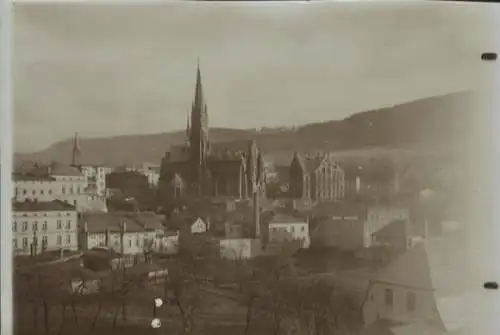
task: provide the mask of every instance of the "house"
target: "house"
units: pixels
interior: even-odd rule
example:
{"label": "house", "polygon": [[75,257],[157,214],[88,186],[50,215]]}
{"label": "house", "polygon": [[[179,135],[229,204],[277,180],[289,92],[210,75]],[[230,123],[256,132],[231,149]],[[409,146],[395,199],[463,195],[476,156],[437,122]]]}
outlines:
{"label": "house", "polygon": [[172,255],[178,253],[179,243],[179,232],[172,232],[168,231],[161,234],[158,234],[155,236],[152,248],[155,252],[164,253],[162,254]]}
{"label": "house", "polygon": [[156,228],[150,228],[140,221],[140,217],[134,214],[122,213],[84,213],[79,220],[79,235],[80,245],[83,250],[89,250],[98,247],[107,247],[112,249],[121,254],[138,254],[148,250],[152,247],[154,239],[157,233]]}
{"label": "house", "polygon": [[77,229],[77,213],[74,206],[59,200],[55,200],[46,202],[32,201],[27,199],[23,202],[14,202],[12,206],[13,213],[12,230],[13,252],[16,254],[22,254],[39,253],[43,251],[47,251],[64,249],[69,250],[78,250]]}
{"label": "house", "polygon": [[466,324],[471,311],[467,311],[470,288],[470,284],[467,271],[466,250],[454,240],[443,240],[429,239],[414,246],[393,262],[380,270],[371,278],[363,308],[363,318],[366,326],[370,326],[381,320],[385,320],[405,324],[417,324],[423,322],[442,332],[452,332],[462,329]]}
{"label": "house", "polygon": [[313,209],[313,220],[311,235],[311,242],[314,247],[323,248],[325,247],[336,248],[346,251],[357,251],[374,245],[373,234],[395,220],[409,220],[410,212],[408,208],[395,206],[371,205],[366,205],[355,203],[342,203]]}
{"label": "house", "polygon": [[266,221],[266,230],[267,240],[270,245],[284,243],[282,242],[297,240],[295,241],[300,241],[301,248],[309,248],[310,243],[309,230],[309,220],[288,214],[282,213],[273,213]]}

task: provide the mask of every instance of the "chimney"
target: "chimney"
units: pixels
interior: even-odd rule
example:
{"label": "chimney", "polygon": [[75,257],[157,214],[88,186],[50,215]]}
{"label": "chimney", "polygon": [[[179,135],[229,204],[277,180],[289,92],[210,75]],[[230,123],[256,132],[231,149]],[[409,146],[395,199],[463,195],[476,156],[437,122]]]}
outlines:
{"label": "chimney", "polygon": [[106,247],[109,247],[110,245],[110,229],[108,228],[106,228],[105,233],[105,243]]}
{"label": "chimney", "polygon": [[361,188],[361,180],[359,176],[356,176],[355,185],[356,193],[359,193]]}

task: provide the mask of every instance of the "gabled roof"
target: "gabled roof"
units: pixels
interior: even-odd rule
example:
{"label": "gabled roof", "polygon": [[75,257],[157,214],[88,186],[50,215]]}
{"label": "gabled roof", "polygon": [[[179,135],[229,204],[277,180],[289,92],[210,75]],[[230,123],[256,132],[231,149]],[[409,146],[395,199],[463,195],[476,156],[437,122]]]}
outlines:
{"label": "gabled roof", "polygon": [[152,230],[152,228],[142,226],[138,221],[138,218],[134,214],[122,213],[84,213],[79,221],[82,231],[85,225],[89,233],[104,233],[107,229],[111,232],[115,233],[120,231],[120,226],[122,222],[126,222],[126,233],[141,232]]}
{"label": "gabled roof", "polygon": [[63,164],[53,164],[50,170],[50,174],[54,176],[82,176],[82,172],[76,167],[71,166]]}
{"label": "gabled roof", "polygon": [[429,239],[416,245],[386,267],[377,272],[372,279],[376,282],[380,282],[417,289],[434,291],[436,299],[463,294],[466,290],[468,282],[466,273],[467,269],[465,261],[466,257],[464,248],[448,240]]}

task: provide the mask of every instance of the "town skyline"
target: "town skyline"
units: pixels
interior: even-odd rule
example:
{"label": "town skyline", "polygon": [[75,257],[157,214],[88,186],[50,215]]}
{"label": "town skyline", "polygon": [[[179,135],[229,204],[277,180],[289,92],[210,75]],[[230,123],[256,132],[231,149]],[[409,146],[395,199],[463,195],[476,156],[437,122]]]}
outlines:
{"label": "town skyline", "polygon": [[[16,152],[36,152],[77,133],[90,138],[137,134],[154,134],[184,129],[193,94],[197,58],[199,57],[206,93],[211,126],[241,129],[297,125],[344,118],[355,113],[394,105],[427,97],[474,89],[478,57],[484,42],[478,39],[479,33],[463,35],[463,22],[468,22],[467,30],[479,31],[483,28],[479,21],[484,10],[476,6],[466,12],[447,7],[446,11],[436,10],[441,4],[409,4],[384,6],[383,10],[374,9],[372,4],[296,4],[283,6],[247,5],[187,5],[176,3],[145,7],[74,5],[16,5],[14,75],[16,94],[14,106]],[[305,27],[312,19],[319,23],[310,28]],[[134,21],[130,22],[130,10],[134,10]],[[350,31],[348,38],[341,32]],[[338,20],[328,20],[333,14]]]}

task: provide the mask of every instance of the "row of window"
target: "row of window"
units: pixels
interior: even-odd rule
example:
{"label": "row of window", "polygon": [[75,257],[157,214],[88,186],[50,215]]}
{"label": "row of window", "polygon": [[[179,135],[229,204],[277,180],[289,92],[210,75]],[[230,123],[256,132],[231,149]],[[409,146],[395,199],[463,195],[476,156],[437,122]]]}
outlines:
{"label": "row of window", "polygon": [[[33,212],[32,215],[36,217],[37,215],[38,217],[38,213],[37,212]],[[23,217],[27,217],[29,216],[28,213],[23,213]],[[57,216],[62,216],[63,214],[61,212],[57,212]],[[67,216],[69,216],[72,214],[68,212],[64,214]],[[44,215],[42,216],[46,217],[48,216],[46,212],[42,214]]]}
{"label": "row of window", "polygon": [[[21,239],[21,243],[19,246],[18,242],[18,238],[14,238],[12,242],[13,246],[13,249],[18,249],[20,248],[25,249],[29,247],[30,241],[28,237],[24,237]],[[56,241],[56,245],[59,246],[63,245],[63,236],[61,235],[57,235]],[[67,245],[71,245],[71,235],[65,235],[64,244]],[[42,236],[41,243],[46,246],[48,245],[48,236]],[[37,240],[33,239],[30,243],[33,243]]]}
{"label": "row of window", "polygon": [[[407,311],[415,311],[416,309],[416,305],[417,301],[416,298],[416,294],[413,292],[407,292],[406,295],[406,307]],[[392,309],[394,306],[394,293],[392,289],[385,289],[385,306],[388,308]]]}
{"label": "row of window", "polygon": [[[275,232],[284,231],[288,231],[288,229],[286,227],[282,228],[274,227],[270,229],[272,230],[270,231]],[[292,226],[290,226],[290,232],[294,233],[295,232],[295,228],[292,224]],[[303,224],[300,228],[301,233],[302,232],[305,232],[305,227]]]}
{"label": "row of window", "polygon": [[[48,195],[52,195],[53,192],[52,189],[44,190],[46,189],[41,189],[37,191],[36,189],[32,189],[30,193],[27,189],[23,189],[20,191],[18,190],[17,192],[23,194],[21,195],[26,195],[29,193],[32,195],[37,195],[38,192],[41,195],[45,195],[46,191]],[[73,194],[75,193],[77,194],[82,193],[83,187],[82,189],[79,185],[74,189],[73,187],[69,187],[68,189],[64,186],[62,186],[61,190],[62,194],[66,194],[67,189],[69,194]]]}
{"label": "row of window", "polygon": [[[23,220],[22,225],[22,231],[24,232],[28,230],[28,222]],[[32,224],[32,231],[38,231],[38,221],[34,221]],[[12,228],[13,232],[17,232],[18,228],[18,224],[16,220],[15,222],[14,220]],[[63,229],[63,224],[62,220],[57,220],[56,225],[57,223],[57,229]],[[71,220],[66,220],[66,224],[64,229],[71,229]],[[47,226],[48,222],[46,219],[42,224],[42,230],[45,231],[47,230]]]}

